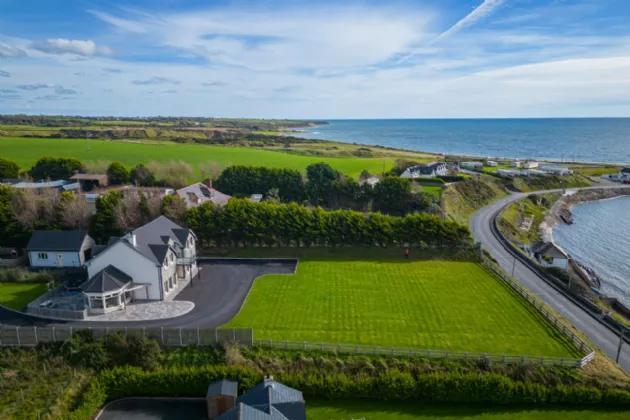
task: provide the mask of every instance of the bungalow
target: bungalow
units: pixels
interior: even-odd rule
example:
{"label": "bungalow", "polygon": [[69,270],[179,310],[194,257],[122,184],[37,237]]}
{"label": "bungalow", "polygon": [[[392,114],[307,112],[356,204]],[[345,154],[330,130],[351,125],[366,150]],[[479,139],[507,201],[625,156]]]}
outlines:
{"label": "bungalow", "polygon": [[38,230],[33,232],[26,249],[29,257],[30,266],[35,268],[54,267],[60,268],[69,267],[82,267],[91,256],[92,249],[94,245],[94,241],[85,231],[73,230]]}
{"label": "bungalow", "polygon": [[231,196],[222,193],[212,188],[211,182],[207,185],[199,182],[183,188],[176,191],[176,195],[183,197],[186,202],[188,208],[196,207],[208,201],[218,205],[226,205]]}
{"label": "bungalow", "polygon": [[520,168],[522,165],[520,161],[518,160],[516,160],[512,162],[512,167],[515,168]]}
{"label": "bungalow", "polygon": [[433,162],[423,165],[418,165],[407,168],[401,175],[402,178],[433,178],[439,176],[445,176],[449,173],[445,162]]}
{"label": "bungalow", "polygon": [[531,250],[534,255],[534,258],[544,265],[550,267],[558,267],[563,269],[567,269],[569,265],[569,257],[562,249],[552,242],[536,242],[531,245]]}
{"label": "bungalow", "polygon": [[185,286],[198,272],[196,261],[196,237],[193,231],[179,226],[164,216],[160,217],[120,238],[113,238],[108,246],[92,259],[86,263],[89,280],[80,287],[86,298],[86,305],[91,313],[101,313],[124,308],[130,299],[169,300],[176,295],[175,291]]}
{"label": "bungalow", "polygon": [[468,162],[460,162],[460,168],[476,171],[474,170],[482,170],[483,168],[483,163],[481,162],[470,161]]}
{"label": "bungalow", "polygon": [[502,177],[506,178],[510,178],[517,177],[521,176],[521,171],[517,169],[503,169],[501,168],[497,170],[497,174]]}
{"label": "bungalow", "polygon": [[540,170],[548,174],[562,176],[572,175],[575,172],[567,167],[556,165],[541,165]]}
{"label": "bungalow", "polygon": [[527,161],[521,166],[525,169],[535,169],[539,167],[539,162],[535,161]]}
{"label": "bungalow", "polygon": [[491,167],[498,167],[498,162],[489,160],[486,162],[486,166]]}
{"label": "bungalow", "polygon": [[607,175],[605,176],[604,177],[614,181],[618,181],[621,182],[625,181],[630,180],[630,168],[623,168],[619,173]]}

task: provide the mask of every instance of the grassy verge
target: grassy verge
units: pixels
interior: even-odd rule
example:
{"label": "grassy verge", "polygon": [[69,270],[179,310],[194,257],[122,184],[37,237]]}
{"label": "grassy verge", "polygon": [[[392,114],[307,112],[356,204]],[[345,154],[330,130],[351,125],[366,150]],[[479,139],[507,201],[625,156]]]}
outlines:
{"label": "grassy verge", "polygon": [[467,224],[472,214],[481,208],[507,195],[503,187],[491,178],[481,177],[477,179],[471,179],[452,184],[443,189],[441,205],[444,211],[455,220],[463,224]]}
{"label": "grassy verge", "polygon": [[194,165],[210,162],[214,162],[223,167],[235,164],[260,166],[265,165],[276,167],[303,170],[312,163],[325,162],[344,174],[357,178],[364,169],[372,173],[379,173],[384,169],[390,169],[394,164],[395,158],[361,158],[353,157],[343,158],[308,156],[246,148],[213,146],[164,142],[145,144],[141,141],[133,142],[105,141],[101,140],[14,138],[0,138],[0,147],[3,157],[15,161],[23,168],[29,168],[42,156],[61,156],[74,157],[84,161],[118,161],[130,168],[139,163],[146,163],[151,161],[166,162],[182,160]]}
{"label": "grassy verge", "polygon": [[[526,244],[540,239],[538,227],[544,219],[546,213],[562,195],[560,194],[544,194],[526,198],[513,203],[504,209],[499,216],[498,221],[499,228],[505,236],[521,243]],[[521,229],[522,223],[526,218],[532,220],[531,228],[528,230]]]}
{"label": "grassy verge", "polygon": [[357,401],[326,401],[310,400],[306,402],[308,420],[348,420],[364,418],[366,420],[414,420],[418,419],[429,420],[453,420],[457,419],[474,420],[561,420],[569,419],[576,420],[619,420],[627,418],[629,412],[621,410],[592,409],[581,407],[558,407],[533,409],[529,407],[506,407],[496,406],[486,407],[480,406],[458,407],[434,405]]}
{"label": "grassy verge", "polygon": [[297,275],[269,275],[257,280],[241,312],[226,327],[253,327],[258,338],[297,341],[360,344],[460,351],[556,356],[576,355],[575,351],[561,340],[553,328],[544,322],[524,303],[476,263],[432,261],[418,262],[329,261],[300,260]]}
{"label": "grassy verge", "polygon": [[525,192],[530,191],[536,191],[554,189],[587,187],[593,184],[585,177],[579,174],[569,176],[550,176],[528,177],[522,177],[514,178],[511,180],[513,188],[519,191]]}
{"label": "grassy verge", "polygon": [[16,310],[24,308],[29,303],[46,292],[47,289],[45,284],[34,284],[12,283],[0,283],[0,304]]}

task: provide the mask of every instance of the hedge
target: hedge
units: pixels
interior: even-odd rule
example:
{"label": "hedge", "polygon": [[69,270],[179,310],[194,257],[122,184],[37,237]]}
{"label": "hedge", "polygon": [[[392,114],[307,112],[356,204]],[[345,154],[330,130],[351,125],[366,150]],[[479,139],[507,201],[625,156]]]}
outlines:
{"label": "hedge", "polygon": [[[302,391],[307,400],[313,398],[342,400],[347,399],[364,399],[374,401],[408,401],[432,403],[533,404],[607,405],[630,406],[630,391],[619,389],[601,390],[593,387],[560,385],[552,386],[528,382],[520,382],[496,373],[431,373],[417,376],[395,369],[376,375],[358,375],[312,373],[307,375],[278,372],[271,372],[279,382]],[[154,371],[145,371],[139,368],[126,366],[102,372],[85,393],[77,410],[69,415],[69,419],[85,419],[106,401],[135,396],[201,397],[205,395],[208,384],[214,380],[226,378],[239,382],[239,393],[243,392],[262,380],[262,374],[254,368],[237,366],[206,366],[175,368]]]}
{"label": "hedge", "polygon": [[448,176],[442,176],[436,177],[448,183],[454,182],[458,182],[463,181],[468,178],[461,176],[456,176],[454,175],[450,176],[446,175]]}

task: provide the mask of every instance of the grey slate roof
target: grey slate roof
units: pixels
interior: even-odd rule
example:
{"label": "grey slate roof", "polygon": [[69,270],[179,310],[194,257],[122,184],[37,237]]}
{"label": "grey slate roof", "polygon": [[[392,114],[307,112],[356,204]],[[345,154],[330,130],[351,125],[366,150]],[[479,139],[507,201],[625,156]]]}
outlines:
{"label": "grey slate roof", "polygon": [[139,228],[132,231],[136,238],[136,250],[153,261],[157,264],[162,264],[169,246],[164,245],[164,236],[167,236],[180,246],[186,245],[179,240],[184,231],[192,232],[188,229],[183,229],[165,216],[161,216],[151,222]]}
{"label": "grey slate roof", "polygon": [[225,413],[218,417],[216,420],[292,420],[283,415],[281,412],[272,407],[267,411],[266,411],[240,403],[235,406],[232,410]]}
{"label": "grey slate roof", "polygon": [[80,287],[83,292],[90,293],[101,293],[118,290],[127,284],[132,282],[134,280],[130,276],[112,265],[110,265],[97,273],[90,279],[81,285]]}
{"label": "grey slate roof", "polygon": [[238,394],[238,382],[231,381],[226,379],[222,379],[213,382],[209,384],[207,393],[207,397],[216,396],[232,396],[236,397]]}
{"label": "grey slate roof", "polygon": [[441,162],[434,162],[424,165],[419,165],[408,168],[410,173],[414,174],[415,173],[417,174],[430,175],[440,167],[446,165],[445,163]]}
{"label": "grey slate roof", "polygon": [[568,256],[558,247],[552,242],[546,242],[548,243],[540,242],[536,242],[532,244],[531,249],[534,253],[553,258],[564,259],[568,259]]}
{"label": "grey slate roof", "polygon": [[295,402],[299,402],[303,401],[303,397],[302,392],[286,386],[276,381],[271,380],[261,382],[241,396],[237,398],[237,402],[242,402],[248,405],[273,404]]}
{"label": "grey slate roof", "polygon": [[625,173],[630,174],[630,168],[625,168],[621,170],[621,173]]}
{"label": "grey slate roof", "polygon": [[36,230],[33,233],[27,247],[27,251],[79,251],[87,235],[86,231],[72,230]]}

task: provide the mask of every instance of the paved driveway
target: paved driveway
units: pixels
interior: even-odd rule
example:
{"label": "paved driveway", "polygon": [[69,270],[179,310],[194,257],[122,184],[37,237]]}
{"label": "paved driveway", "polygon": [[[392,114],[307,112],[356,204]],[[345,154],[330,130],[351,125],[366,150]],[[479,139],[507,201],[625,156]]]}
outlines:
{"label": "paved driveway", "polygon": [[188,313],[179,317],[161,320],[142,321],[98,322],[83,321],[79,322],[66,322],[55,320],[45,320],[5,309],[0,307],[0,324],[31,326],[58,325],[88,327],[184,327],[188,328],[201,327],[213,328],[221,326],[233,318],[240,310],[256,278],[268,274],[291,274],[295,272],[296,262],[285,262],[281,263],[260,261],[253,262],[249,260],[219,260],[199,262],[200,274],[183,290],[175,297],[174,301],[192,301],[196,307]]}

